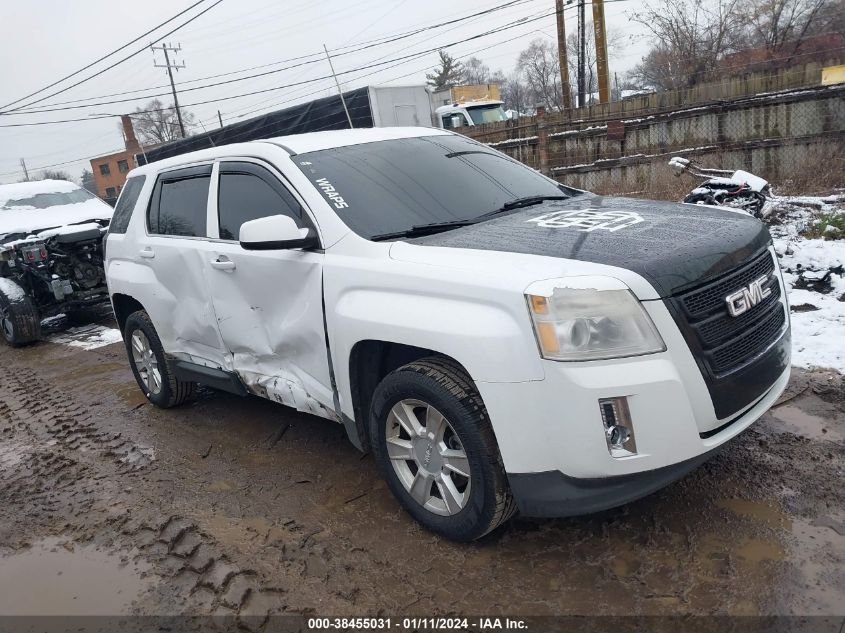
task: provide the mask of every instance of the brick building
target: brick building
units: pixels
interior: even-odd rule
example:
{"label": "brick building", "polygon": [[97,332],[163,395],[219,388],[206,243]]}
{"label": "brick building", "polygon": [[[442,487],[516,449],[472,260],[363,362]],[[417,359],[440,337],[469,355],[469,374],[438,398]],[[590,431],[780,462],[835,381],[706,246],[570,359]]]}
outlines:
{"label": "brick building", "polygon": [[122,115],[121,119],[125,142],[125,150],[115,153],[91,159],[90,163],[98,195],[108,203],[114,205],[126,179],[126,174],[137,165],[135,155],[142,150],[135,134],[131,119],[128,115]]}

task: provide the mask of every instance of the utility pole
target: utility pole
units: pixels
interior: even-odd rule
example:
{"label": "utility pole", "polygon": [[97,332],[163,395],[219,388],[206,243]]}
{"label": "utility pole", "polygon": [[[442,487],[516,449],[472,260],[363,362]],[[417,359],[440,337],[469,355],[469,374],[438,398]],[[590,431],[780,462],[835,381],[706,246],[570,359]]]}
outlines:
{"label": "utility pole", "polygon": [[29,177],[27,168],[24,157],[19,160],[24,174],[25,180],[25,181],[29,181]]}
{"label": "utility pole", "polygon": [[578,0],[578,39],[579,43],[578,64],[578,107],[583,107],[585,104],[585,99],[586,89],[585,85],[586,75],[586,33],[585,10],[585,0]]}
{"label": "utility pole", "polygon": [[324,50],[326,54],[330,67],[332,74],[334,78],[339,95],[349,124],[349,128],[353,129],[353,125],[352,120],[346,105],[344,96],[343,94],[332,63],[331,58],[328,52],[326,45],[324,43]]}
{"label": "utility pole", "polygon": [[[166,68],[168,73],[171,85],[175,108],[182,138],[186,137],[184,126],[178,101],[172,69],[186,68],[184,62],[180,65],[175,61],[175,53],[182,51],[180,43],[175,47],[163,43],[160,47],[152,46],[150,47],[152,51],[161,50],[164,54],[166,65],[154,64],[155,67]],[[171,64],[169,57],[169,52],[174,52],[174,62]]]}
{"label": "utility pole", "polygon": [[604,7],[604,0],[593,0],[592,5],[596,52],[596,65],[598,78],[599,100],[601,104],[608,103],[611,101],[608,60],[606,30]]}
{"label": "utility pole", "polygon": [[219,123],[221,128],[223,127],[223,123],[222,118],[220,111],[220,110],[217,111]]}
{"label": "utility pole", "polygon": [[564,14],[564,0],[556,0],[557,35],[558,41],[558,51],[563,105],[565,109],[571,109],[572,105],[571,98],[571,91],[567,56]]}

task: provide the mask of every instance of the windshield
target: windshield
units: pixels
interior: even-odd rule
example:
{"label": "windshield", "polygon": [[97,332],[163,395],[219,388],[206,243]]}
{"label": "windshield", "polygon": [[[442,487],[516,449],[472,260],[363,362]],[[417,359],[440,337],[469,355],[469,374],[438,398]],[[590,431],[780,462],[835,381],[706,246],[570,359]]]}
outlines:
{"label": "windshield", "polygon": [[475,125],[504,121],[508,119],[503,108],[499,103],[495,105],[478,106],[466,107]]}
{"label": "windshield", "polygon": [[87,201],[96,197],[84,189],[76,189],[68,192],[55,192],[39,193],[29,197],[5,201],[0,208],[5,209],[11,209],[23,207],[27,208],[44,209],[55,206],[68,205]]}
{"label": "windshield", "polygon": [[572,192],[530,168],[469,138],[457,135],[434,136],[381,141],[300,154],[293,158],[299,167],[334,208],[339,216],[353,231],[368,239],[377,235],[408,230],[417,225],[472,219],[502,208],[506,203],[525,197],[568,195]]}

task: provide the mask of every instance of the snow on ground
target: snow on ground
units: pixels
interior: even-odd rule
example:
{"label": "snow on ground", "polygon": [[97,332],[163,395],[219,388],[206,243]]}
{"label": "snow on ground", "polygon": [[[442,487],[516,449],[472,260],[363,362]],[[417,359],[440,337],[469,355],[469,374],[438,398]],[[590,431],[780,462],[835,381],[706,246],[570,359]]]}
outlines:
{"label": "snow on ground", "polygon": [[805,237],[802,233],[813,228],[819,214],[845,213],[845,195],[824,196],[776,197],[769,206],[770,229],[784,274],[791,311],[793,364],[802,367],[828,367],[845,374],[845,239],[836,240]]}
{"label": "snow on ground", "polygon": [[118,329],[97,324],[93,324],[79,327],[71,327],[64,331],[50,335],[45,339],[53,343],[62,344],[72,347],[79,348],[85,350],[92,350],[112,344],[122,342],[122,336]]}

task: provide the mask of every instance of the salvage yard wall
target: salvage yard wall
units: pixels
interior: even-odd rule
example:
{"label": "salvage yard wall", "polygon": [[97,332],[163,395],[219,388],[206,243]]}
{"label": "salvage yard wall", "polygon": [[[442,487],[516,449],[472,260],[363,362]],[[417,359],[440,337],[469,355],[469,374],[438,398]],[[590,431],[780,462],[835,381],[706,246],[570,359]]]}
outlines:
{"label": "salvage yard wall", "polygon": [[[724,84],[702,89],[691,96],[689,91],[677,91],[558,113],[544,113],[541,107],[536,116],[462,129],[464,133],[570,185],[599,192],[674,196],[679,184],[666,163],[673,156],[691,157],[708,166],[751,171],[775,183],[801,185],[798,181],[807,178],[821,186],[845,186],[845,85],[823,86],[817,85],[698,103],[689,99],[717,95],[719,90],[729,91]],[[750,79],[730,89],[737,94],[763,85],[763,81]],[[778,85],[804,77],[810,71],[786,73]],[[683,179],[680,189],[691,189],[689,180]]]}

